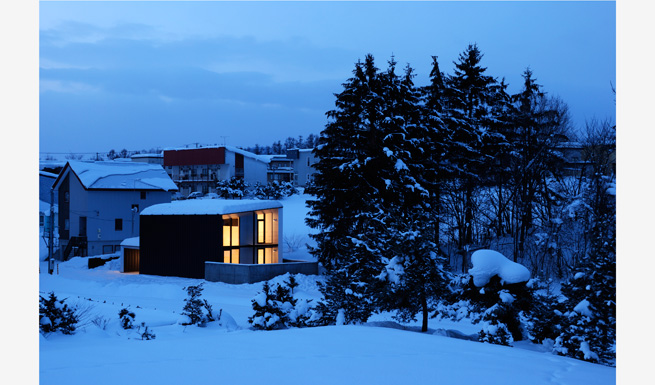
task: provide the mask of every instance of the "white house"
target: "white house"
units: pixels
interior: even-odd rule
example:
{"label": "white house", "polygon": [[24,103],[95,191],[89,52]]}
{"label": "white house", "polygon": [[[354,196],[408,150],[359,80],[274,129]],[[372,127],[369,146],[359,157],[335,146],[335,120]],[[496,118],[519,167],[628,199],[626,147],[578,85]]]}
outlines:
{"label": "white house", "polygon": [[287,149],[287,158],[293,161],[292,166],[295,174],[294,181],[296,185],[306,187],[307,183],[311,182],[316,171],[314,165],[318,162],[318,158],[312,153],[313,149],[296,149]]}
{"label": "white house", "polygon": [[257,183],[266,184],[269,166],[271,160],[271,156],[259,155],[231,146],[209,146],[209,147],[173,149],[164,150],[163,157],[163,164],[166,171],[179,188],[180,193],[186,196],[192,192],[200,192],[204,194],[216,191],[216,185],[218,180],[227,180],[233,177],[241,178],[247,183],[253,185]]}
{"label": "white house", "polygon": [[177,191],[177,187],[165,172],[161,165],[135,162],[90,162],[68,161],[54,183],[54,187],[58,195],[58,215],[59,243],[62,253],[59,258],[66,259],[74,255],[86,256],[112,253],[118,251],[122,240],[139,235],[139,214],[141,210],[155,204],[171,202],[172,193]]}

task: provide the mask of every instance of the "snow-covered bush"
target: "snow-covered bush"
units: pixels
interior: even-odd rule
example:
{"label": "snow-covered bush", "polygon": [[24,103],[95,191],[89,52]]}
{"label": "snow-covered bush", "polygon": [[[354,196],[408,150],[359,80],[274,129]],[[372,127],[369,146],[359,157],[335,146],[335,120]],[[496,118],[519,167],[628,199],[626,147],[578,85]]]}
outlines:
{"label": "snow-covered bush", "polygon": [[541,287],[531,280],[529,271],[522,265],[510,261],[501,254],[491,250],[478,250],[472,256],[473,268],[469,269],[469,274],[456,277],[450,284],[455,288],[454,294],[438,306],[436,315],[446,318],[455,319],[470,318],[473,323],[482,323],[482,329],[479,334],[479,341],[505,345],[510,345],[515,341],[519,341],[529,337],[530,333],[529,325],[526,320],[532,320],[533,303],[536,297],[536,290]]}
{"label": "snow-covered bush", "polygon": [[216,188],[216,192],[219,197],[227,199],[239,199],[243,198],[246,194],[247,190],[249,186],[242,178],[233,177],[228,180],[221,180],[217,182]]}
{"label": "snow-covered bush", "polygon": [[213,313],[212,307],[206,299],[201,299],[202,291],[205,289],[202,287],[204,283],[198,285],[185,287],[188,297],[184,300],[185,304],[181,314],[188,317],[188,321],[183,321],[181,325],[193,325],[204,326],[207,322],[211,322],[215,320]]}
{"label": "snow-covered bush", "polygon": [[288,314],[295,305],[296,301],[290,294],[289,288],[278,284],[271,288],[268,281],[263,283],[262,291],[258,293],[252,301],[252,307],[255,312],[253,316],[249,317],[248,322],[252,324],[255,329],[266,330],[285,328],[289,320]]}
{"label": "snow-covered bush", "polygon": [[40,296],[39,319],[39,323],[40,331],[44,334],[48,334],[59,331],[65,334],[69,335],[74,333],[76,329],[76,325],[79,320],[78,315],[75,314],[75,310],[66,304],[64,299],[59,300],[53,292],[51,292],[47,298]]}
{"label": "snow-covered bush", "polygon": [[303,327],[318,326],[320,315],[312,305],[312,300],[304,299],[297,299],[293,297],[293,288],[297,287],[298,283],[293,275],[294,274],[290,274],[288,280],[278,284],[271,285],[269,282],[265,282],[262,289],[252,301],[252,306],[255,314],[249,318],[248,322],[252,324],[255,329],[268,330],[290,327]]}
{"label": "snow-covered bush", "polygon": [[277,200],[286,197],[291,196],[298,193],[298,191],[291,182],[282,182],[274,181],[264,185],[258,183],[254,186],[253,190],[253,194],[256,198],[261,199],[268,199]]}
{"label": "snow-covered bush", "polygon": [[121,309],[119,313],[120,323],[121,327],[126,330],[128,329],[132,329],[133,327],[133,322],[135,318],[135,314],[124,307],[123,309]]}

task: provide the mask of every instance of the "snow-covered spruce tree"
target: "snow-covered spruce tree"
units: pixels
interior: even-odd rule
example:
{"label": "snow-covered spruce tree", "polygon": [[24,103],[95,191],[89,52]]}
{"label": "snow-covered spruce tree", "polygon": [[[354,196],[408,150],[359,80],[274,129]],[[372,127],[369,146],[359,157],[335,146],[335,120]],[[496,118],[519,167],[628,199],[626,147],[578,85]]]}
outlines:
{"label": "snow-covered spruce tree", "polygon": [[181,314],[187,316],[189,320],[188,322],[183,322],[182,325],[193,325],[204,326],[206,322],[214,321],[214,318],[211,305],[205,300],[201,299],[204,283],[200,283],[199,285],[184,287],[184,289],[187,293],[188,297],[184,300],[185,304]]}
{"label": "snow-covered spruce tree", "polygon": [[[521,91],[511,97],[514,105],[511,129],[506,134],[510,143],[510,152],[507,158],[509,169],[509,186],[511,202],[505,205],[511,212],[510,233],[514,242],[513,258],[515,262],[526,257],[526,247],[533,228],[537,223],[535,213],[544,208],[547,214],[551,211],[549,206],[552,200],[547,182],[549,178],[561,176],[562,157],[555,149],[556,142],[567,129],[567,110],[561,108],[560,104],[554,100],[546,97],[541,85],[537,84],[531,70],[527,68],[523,74],[524,83]],[[541,218],[547,223],[551,218]]]}
{"label": "snow-covered spruce tree", "polygon": [[437,146],[431,142],[433,132],[423,123],[419,89],[414,88],[412,68],[408,65],[402,77],[395,75],[395,62],[391,59],[388,70],[380,75],[384,91],[385,101],[381,126],[386,134],[382,143],[387,163],[382,169],[386,188],[380,192],[382,198],[380,204],[381,209],[387,214],[386,225],[388,244],[382,255],[387,266],[380,276],[387,284],[384,293],[388,294],[381,303],[381,309],[396,311],[396,316],[402,321],[415,320],[416,313],[422,313],[422,331],[426,331],[431,302],[441,295],[449,280],[444,269],[445,258],[439,254],[435,240],[434,217],[438,213],[432,206],[431,193],[436,183],[434,158],[431,152]]}
{"label": "snow-covered spruce tree", "polygon": [[490,151],[498,146],[489,146],[490,142],[498,141],[498,137],[493,132],[495,118],[492,114],[493,110],[493,102],[498,100],[495,94],[496,79],[483,73],[487,70],[480,64],[483,56],[476,44],[468,46],[455,63],[454,75],[447,77],[447,92],[450,139],[448,157],[455,171],[455,176],[448,192],[461,201],[461,213],[454,213],[458,219],[457,233],[459,253],[462,257],[462,272],[468,269],[467,253],[473,242],[474,208],[474,194],[488,174],[489,166],[493,161],[493,155]]}
{"label": "snow-covered spruce tree", "polygon": [[376,307],[378,290],[376,286],[382,283],[376,278],[382,270],[381,254],[385,247],[386,214],[380,207],[381,191],[386,189],[381,164],[389,161],[382,151],[382,140],[385,135],[380,126],[384,101],[378,71],[371,55],[367,55],[364,63],[357,62],[351,78],[345,83],[343,91],[336,95],[335,109],[327,112],[328,122],[319,138],[319,143],[314,152],[318,159],[313,185],[305,190],[313,199],[308,200],[309,211],[308,226],[320,230],[311,236],[318,245],[309,250],[326,269],[327,280],[322,290],[325,308],[323,314],[327,323],[335,323],[339,309],[344,309],[346,322],[351,323],[365,322]]}
{"label": "snow-covered spruce tree", "polygon": [[64,334],[70,335],[74,333],[79,319],[74,310],[66,304],[64,299],[59,300],[53,292],[51,292],[47,298],[40,295],[39,308],[39,328],[41,332],[46,335],[50,333],[60,331]]}
{"label": "snow-covered spruce tree", "polygon": [[443,215],[442,198],[443,183],[454,176],[454,171],[451,163],[448,158],[450,140],[448,127],[453,127],[455,124],[448,113],[448,104],[447,97],[448,93],[444,75],[441,71],[436,56],[432,56],[432,68],[430,74],[430,84],[420,89],[422,96],[419,105],[421,109],[421,123],[426,130],[423,146],[426,150],[423,161],[422,184],[430,191],[429,204],[430,220],[432,224],[434,233],[434,241],[437,246],[436,252],[440,252],[440,241],[441,216]]}
{"label": "snow-covered spruce tree", "polygon": [[289,321],[288,315],[295,305],[296,301],[291,295],[288,287],[281,285],[277,285],[272,288],[267,280],[263,285],[262,289],[252,301],[252,307],[255,313],[247,321],[252,324],[255,329],[264,330],[271,330],[285,328]]}
{"label": "snow-covered spruce tree", "polygon": [[562,285],[561,293],[566,298],[559,309],[563,315],[560,335],[556,339],[554,349],[555,353],[593,362],[614,365],[616,349],[616,224],[615,186],[611,164],[611,157],[615,150],[615,141],[614,128],[607,123],[592,122],[587,128],[588,160],[592,166],[589,186],[585,201],[591,221],[590,247],[587,255],[575,269],[575,273],[569,281]]}

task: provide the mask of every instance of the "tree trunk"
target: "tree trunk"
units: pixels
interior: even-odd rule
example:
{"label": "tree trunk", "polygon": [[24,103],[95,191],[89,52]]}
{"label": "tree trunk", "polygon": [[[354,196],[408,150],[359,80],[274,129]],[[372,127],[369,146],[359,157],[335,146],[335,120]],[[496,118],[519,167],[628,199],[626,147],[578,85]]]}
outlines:
{"label": "tree trunk", "polygon": [[422,293],[421,297],[422,315],[422,327],[421,332],[427,332],[428,330],[428,310],[427,299],[425,293]]}

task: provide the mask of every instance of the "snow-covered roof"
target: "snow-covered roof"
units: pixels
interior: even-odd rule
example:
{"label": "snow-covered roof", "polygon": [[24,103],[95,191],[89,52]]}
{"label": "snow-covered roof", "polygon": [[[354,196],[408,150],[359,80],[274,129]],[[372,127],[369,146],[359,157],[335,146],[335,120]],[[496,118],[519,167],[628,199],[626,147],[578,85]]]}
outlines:
{"label": "snow-covered roof", "polygon": [[135,247],[139,247],[139,237],[131,237],[133,238],[128,238],[124,240],[120,243],[120,246]]}
{"label": "snow-covered roof", "polygon": [[159,204],[147,207],[140,213],[142,215],[221,215],[261,210],[282,208],[283,206],[279,201],[269,200],[248,200],[204,199],[176,201],[168,203]]}
{"label": "snow-covered roof", "polygon": [[259,161],[265,163],[270,163],[270,156],[266,155],[258,155],[248,151],[243,150],[239,148],[233,146],[229,146],[225,145],[227,146],[223,146],[227,150],[244,155],[245,156]]}
{"label": "snow-covered roof", "polygon": [[497,275],[505,283],[514,284],[512,283],[527,282],[530,278],[530,272],[525,266],[511,261],[502,254],[493,250],[478,250],[473,253],[471,257],[471,262],[474,266],[468,271],[473,277],[473,282],[476,287],[481,287],[487,284],[492,277]]}
{"label": "snow-covered roof", "polygon": [[177,191],[177,187],[165,171],[161,165],[136,162],[117,162],[111,161],[89,162],[69,161],[68,165],[73,172],[77,175],[83,185],[87,189],[124,189]]}
{"label": "snow-covered roof", "polygon": [[163,153],[142,153],[138,154],[135,154],[130,157],[132,158],[163,158]]}
{"label": "snow-covered roof", "polygon": [[53,173],[48,172],[40,170],[39,173],[40,176],[43,176],[53,178],[57,178],[58,175]]}

